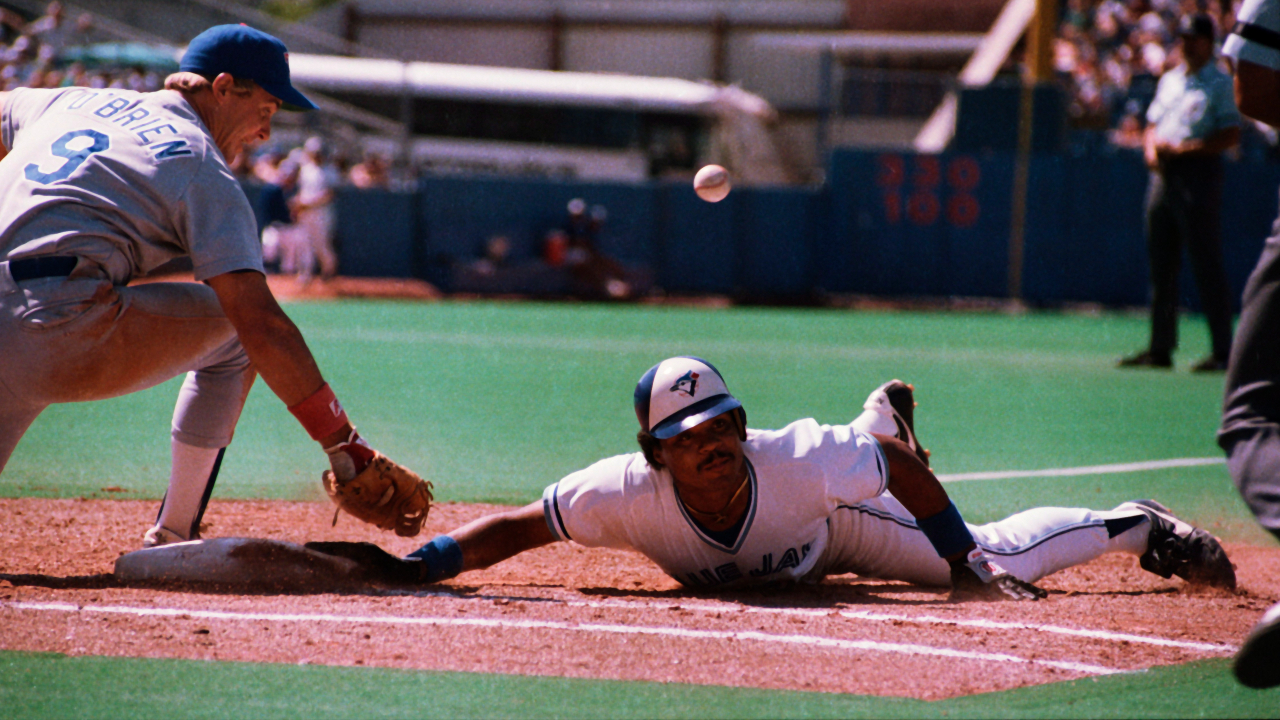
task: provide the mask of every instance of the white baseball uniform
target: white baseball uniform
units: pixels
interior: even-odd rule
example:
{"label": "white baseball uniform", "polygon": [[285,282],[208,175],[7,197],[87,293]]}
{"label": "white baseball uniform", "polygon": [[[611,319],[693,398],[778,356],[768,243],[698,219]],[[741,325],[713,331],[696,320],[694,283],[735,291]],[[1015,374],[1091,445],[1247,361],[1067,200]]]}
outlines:
{"label": "white baseball uniform", "polygon": [[[0,397],[0,471],[29,424],[48,404],[108,398],[149,387],[189,371],[174,412],[172,438],[194,448],[224,448],[228,443],[254,377],[253,370],[212,289],[197,283],[155,283],[128,287],[129,282],[180,256],[191,257],[197,281],[236,270],[263,270],[253,211],[203,122],[180,93],[68,88],[15,90],[5,99],[0,126],[9,154],[0,165]],[[57,257],[73,259],[75,270],[16,280],[24,263]]]}
{"label": "white baseball uniform", "polygon": [[315,260],[319,261],[322,276],[329,277],[337,273],[337,256],[333,249],[333,234],[335,219],[332,194],[340,182],[338,171],[331,165],[305,155],[298,174],[298,189],[295,199],[305,207],[298,212],[297,221],[299,248],[296,268],[301,279],[310,278]]}
{"label": "white baseball uniform", "polygon": [[[749,430],[744,449],[749,469],[750,505],[738,533],[709,533],[688,515],[676,492],[669,471],[652,469],[640,452],[608,458],[552,484],[542,493],[545,518],[555,538],[587,546],[633,549],[645,555],[676,580],[688,586],[738,587],[780,580],[820,581],[826,575],[849,573],[878,578],[944,586],[950,583],[950,569],[906,510],[886,489],[889,470],[878,442],[854,424],[830,426],[806,418],[777,431]],[[1098,512],[1084,509],[1036,508],[984,526],[968,526],[977,543],[1014,575],[1028,582],[1115,550],[1140,555],[1146,548],[1150,520],[1138,511]]]}

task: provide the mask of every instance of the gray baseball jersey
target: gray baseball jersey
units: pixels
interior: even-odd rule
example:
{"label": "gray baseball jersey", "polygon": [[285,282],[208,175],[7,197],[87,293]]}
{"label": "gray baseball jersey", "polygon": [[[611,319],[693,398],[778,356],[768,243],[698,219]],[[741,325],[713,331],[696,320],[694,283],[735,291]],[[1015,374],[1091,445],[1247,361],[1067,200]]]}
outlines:
{"label": "gray baseball jersey", "polygon": [[101,267],[114,284],[123,285],[179,256],[191,256],[197,281],[242,268],[262,271],[261,251],[252,208],[207,129],[187,101],[176,91],[141,93],[113,89],[97,90],[77,87],[56,90],[26,89],[11,91],[0,116],[0,132],[10,154],[0,166],[0,253],[7,259],[56,254],[84,257]]}

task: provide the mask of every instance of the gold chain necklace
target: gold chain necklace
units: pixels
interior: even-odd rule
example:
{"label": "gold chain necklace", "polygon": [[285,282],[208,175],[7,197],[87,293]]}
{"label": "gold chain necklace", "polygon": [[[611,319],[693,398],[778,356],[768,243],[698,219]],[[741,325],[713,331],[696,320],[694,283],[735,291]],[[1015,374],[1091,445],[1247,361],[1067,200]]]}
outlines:
{"label": "gold chain necklace", "polygon": [[748,486],[751,475],[748,471],[746,476],[731,498],[719,511],[711,512],[698,510],[689,505],[684,499],[677,494],[683,507],[690,513],[703,518],[707,518],[707,524],[714,525],[720,525],[727,522],[729,515],[728,511],[734,504],[742,493]]}

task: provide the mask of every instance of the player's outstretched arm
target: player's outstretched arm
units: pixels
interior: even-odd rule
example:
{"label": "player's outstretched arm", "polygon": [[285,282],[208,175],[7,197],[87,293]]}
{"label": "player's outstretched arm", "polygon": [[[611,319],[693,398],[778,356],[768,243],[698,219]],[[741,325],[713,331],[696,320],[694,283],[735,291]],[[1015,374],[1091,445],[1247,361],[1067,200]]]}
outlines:
{"label": "player's outstretched arm", "polygon": [[889,469],[888,490],[917,520],[917,524],[933,545],[938,555],[950,563],[952,580],[952,601],[971,600],[1036,600],[1047,596],[1046,592],[1007,573],[976,545],[970,532],[945,490],[932,472],[909,446],[894,437],[873,434],[882,447]]}
{"label": "player's outstretched arm", "polygon": [[544,515],[542,501],[538,500],[517,510],[485,516],[464,525],[446,534],[459,544],[463,560],[462,571],[483,569],[521,553],[557,541],[548,526]]}

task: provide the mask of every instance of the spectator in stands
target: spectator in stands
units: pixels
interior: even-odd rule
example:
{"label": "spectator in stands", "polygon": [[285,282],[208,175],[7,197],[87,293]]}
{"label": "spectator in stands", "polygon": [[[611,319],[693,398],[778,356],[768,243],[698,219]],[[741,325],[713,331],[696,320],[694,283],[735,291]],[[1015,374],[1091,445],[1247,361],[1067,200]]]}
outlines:
{"label": "spectator in stands", "polygon": [[[1068,94],[1068,107],[1073,126],[1080,128],[1117,128],[1131,112],[1131,103],[1137,102],[1143,115],[1154,96],[1157,80],[1165,71],[1181,62],[1176,28],[1184,12],[1198,9],[1216,19],[1220,27],[1231,27],[1239,1],[1200,0],[1183,2],[1176,0],[1069,0],[1064,6],[1058,39],[1055,44],[1055,66]],[[1109,133],[1109,137],[1123,137],[1124,133]]]}
{"label": "spectator in stands", "polygon": [[1130,101],[1126,106],[1126,111],[1117,127],[1108,132],[1108,139],[1114,145],[1121,148],[1141,150],[1144,145],[1144,130],[1137,101]]}
{"label": "spectator in stands", "polygon": [[263,168],[263,162],[254,163],[255,176],[267,179],[259,196],[259,216],[263,221],[262,235],[264,264],[269,272],[296,272],[299,243],[297,239],[298,231],[288,202],[296,190],[298,175],[298,163],[277,160],[276,166],[270,168],[269,175]]}
{"label": "spectator in stands", "polygon": [[594,299],[626,300],[633,297],[633,285],[628,280],[628,273],[618,262],[599,251],[596,240],[607,221],[607,209],[602,205],[593,206],[588,214],[586,201],[581,198],[573,198],[568,205],[568,216],[564,230],[567,246],[564,255],[564,261],[574,276],[578,294],[584,297]]}
{"label": "spectator in stands", "polygon": [[1240,142],[1239,115],[1235,105],[1231,79],[1214,63],[1216,30],[1212,19],[1204,13],[1185,17],[1179,25],[1183,62],[1161,77],[1155,98],[1147,112],[1148,125],[1144,138],[1144,156],[1150,171],[1146,209],[1152,295],[1151,334],[1148,348],[1118,362],[1121,367],[1172,368],[1172,354],[1177,345],[1178,278],[1184,246],[1189,252],[1212,342],[1212,353],[1192,367],[1194,371],[1225,371],[1232,334],[1229,293],[1223,261],[1220,228],[1223,174],[1222,154]]}
{"label": "spectator in stands", "polygon": [[333,206],[334,192],[340,181],[339,173],[328,160],[324,141],[319,137],[311,137],[305,142],[298,177],[298,190],[291,203],[300,232],[306,240],[302,245],[297,272],[298,281],[304,284],[310,281],[313,273],[315,260],[319,261],[322,279],[330,279],[337,274],[337,256],[333,248],[334,211]]}
{"label": "spectator in stands", "polygon": [[485,242],[483,256],[472,264],[472,269],[481,276],[492,276],[499,270],[507,266],[510,258],[511,242],[507,236],[499,234],[492,236]]}
{"label": "spectator in stands", "polygon": [[33,76],[40,67],[36,55],[36,43],[30,36],[25,34],[18,37],[5,53],[5,67],[3,71],[3,76],[6,81],[6,90],[18,87],[26,87]]}
{"label": "spectator in stands", "polygon": [[38,52],[41,59],[47,62],[52,62],[68,46],[74,44],[75,26],[67,22],[61,2],[55,0],[48,4],[45,15],[39,18],[27,27],[27,33],[35,38],[40,46]]}
{"label": "spectator in stands", "polygon": [[365,154],[363,161],[352,167],[349,175],[351,182],[355,187],[364,189],[373,188],[387,188],[390,184],[387,160],[381,154],[369,152]]}

